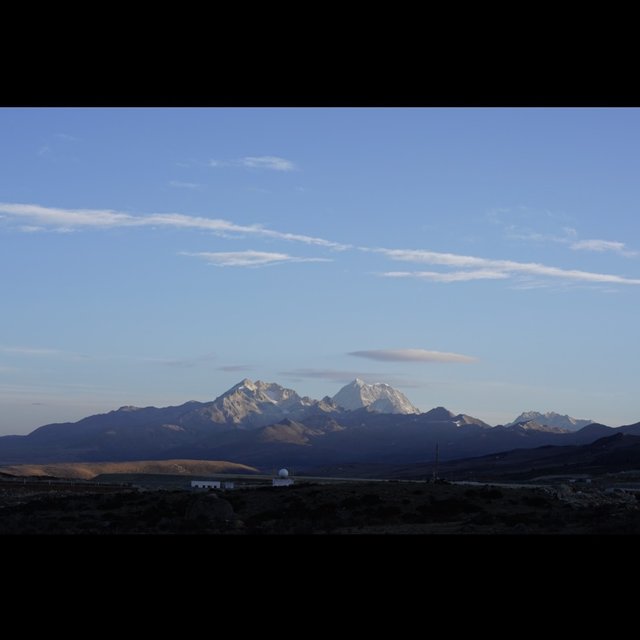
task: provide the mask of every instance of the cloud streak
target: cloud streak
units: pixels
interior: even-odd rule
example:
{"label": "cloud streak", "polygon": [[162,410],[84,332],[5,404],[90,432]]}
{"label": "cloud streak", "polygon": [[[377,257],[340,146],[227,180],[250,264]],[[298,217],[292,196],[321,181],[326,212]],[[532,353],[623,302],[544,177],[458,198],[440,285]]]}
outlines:
{"label": "cloud streak", "polygon": [[181,188],[193,190],[198,190],[203,186],[198,183],[178,181],[174,180],[170,180],[168,184],[172,187],[177,188]]}
{"label": "cloud streak", "polygon": [[598,239],[591,239],[574,242],[569,247],[574,250],[583,250],[597,252],[614,252],[627,257],[637,256],[639,252],[628,250],[626,247],[625,243],[617,241],[610,241]]}
{"label": "cloud streak", "polygon": [[205,354],[191,357],[175,358],[162,358],[131,355],[133,354],[119,355],[113,353],[101,355],[89,355],[48,348],[17,346],[10,346],[0,345],[0,353],[11,355],[30,357],[45,357],[49,358],[54,357],[79,362],[94,361],[125,360],[174,367],[192,367],[204,363],[212,361],[216,359],[216,355],[210,352]]}
{"label": "cloud streak", "polygon": [[346,384],[357,378],[361,379],[368,383],[385,382],[394,386],[409,388],[419,388],[424,385],[403,378],[398,376],[391,376],[387,374],[357,371],[349,371],[330,369],[299,368],[297,369],[278,372],[278,375],[286,377],[293,380],[299,380],[305,378],[322,380],[342,384]]}
{"label": "cloud streak", "polygon": [[281,253],[246,250],[247,251],[229,252],[182,252],[178,255],[192,256],[204,259],[208,264],[220,267],[262,267],[277,264],[287,263],[324,262],[331,262],[331,259],[321,258],[312,258],[292,256],[288,254]]}
{"label": "cloud streak", "polygon": [[232,372],[251,371],[252,367],[245,365],[224,365],[226,366],[221,366],[216,369],[227,372]]}
{"label": "cloud streak", "polygon": [[509,277],[506,273],[499,271],[483,269],[472,271],[456,271],[447,273],[427,271],[415,272],[400,271],[384,272],[380,274],[382,277],[397,278],[417,278],[445,283],[467,281],[486,279],[505,279]]}
{"label": "cloud streak", "polygon": [[253,169],[259,169],[284,172],[296,171],[297,167],[293,162],[284,158],[276,156],[247,156],[242,158],[234,160],[210,160],[209,165],[214,168],[227,167],[237,167]]}
{"label": "cloud streak", "polygon": [[208,353],[203,355],[191,357],[172,359],[149,359],[148,361],[156,362],[162,365],[177,368],[191,368],[204,363],[210,362],[216,359],[216,355],[213,353]]}
{"label": "cloud streak", "polygon": [[537,211],[524,207],[518,207],[514,209],[494,209],[487,214],[488,220],[503,227],[507,238],[511,239],[538,242],[548,242],[566,245],[573,250],[579,250],[601,252],[612,252],[625,257],[636,257],[639,252],[628,249],[623,242],[598,239],[578,240],[578,230],[571,226],[563,226],[561,230],[562,234],[557,233],[541,233],[508,221],[509,219],[518,221],[535,219],[540,222],[554,220],[569,220],[568,216],[561,214],[555,214],[549,211]]}
{"label": "cloud streak", "polygon": [[245,157],[240,161],[243,167],[254,168],[288,172],[296,169],[294,163],[286,159],[275,156],[248,156],[250,157]]}
{"label": "cloud streak", "polygon": [[566,227],[563,230],[566,236],[561,236],[548,234],[544,234],[527,230],[520,230],[514,227],[507,227],[507,237],[511,239],[538,242],[549,242],[566,245],[573,250],[580,250],[598,252],[613,252],[625,257],[634,257],[638,255],[637,251],[629,250],[624,242],[599,239],[576,240],[577,233],[575,229]]}
{"label": "cloud streak", "polygon": [[241,225],[222,219],[193,216],[178,213],[154,214],[137,216],[112,210],[94,209],[62,209],[30,204],[0,203],[0,213],[23,223],[66,230],[79,228],[104,229],[126,227],[133,228],[142,227],[161,228],[196,229],[220,233],[237,233],[296,242],[339,250],[347,249],[351,246],[316,237],[267,229],[260,225]]}
{"label": "cloud streak", "polygon": [[398,249],[387,249],[381,248],[371,250],[385,255],[393,260],[450,267],[461,269],[470,269],[471,271],[439,275],[435,272],[387,272],[386,277],[411,277],[431,279],[439,278],[440,282],[452,282],[473,279],[498,279],[499,274],[510,277],[523,275],[562,279],[566,281],[634,285],[640,285],[640,279],[629,278],[617,275],[597,273],[571,269],[563,269],[549,266],[538,263],[527,263],[508,260],[498,260],[448,253],[444,253],[420,250]]}
{"label": "cloud streak", "polygon": [[[157,213],[138,215],[107,209],[69,209],[46,207],[34,204],[0,203],[0,216],[5,224],[14,222],[14,228],[26,233],[44,230],[64,232],[82,229],[102,230],[116,228],[182,229],[208,231],[219,236],[232,235],[281,240],[342,251],[355,248],[351,245],[312,236],[269,229],[259,224],[242,225],[223,219],[172,213]],[[363,251],[381,254],[395,261],[441,266],[449,270],[386,271],[376,275],[388,278],[415,278],[434,282],[447,283],[493,280],[540,278],[543,282],[553,278],[566,284],[575,283],[623,285],[640,285],[640,279],[617,275],[554,267],[539,263],[484,258],[473,256],[422,250],[358,247]],[[263,252],[249,250],[241,252],[193,253],[184,254],[200,257],[217,266],[261,266],[285,262],[320,262],[328,259],[291,256],[287,253]],[[621,242],[602,240],[577,240],[574,235],[568,233],[565,242],[575,250],[603,252],[608,251],[627,256],[636,255]]]}
{"label": "cloud streak", "polygon": [[551,219],[567,218],[564,216],[558,216],[548,211],[538,212],[538,214],[525,208],[520,208],[516,211],[510,210],[496,210],[489,212],[488,216],[491,222],[503,226],[507,238],[517,240],[537,242],[548,242],[566,245],[573,250],[578,250],[600,252],[612,252],[625,257],[636,257],[638,253],[627,248],[625,242],[596,239],[579,240],[577,230],[570,226],[562,226],[562,234],[554,233],[542,233],[512,223],[508,224],[502,217],[506,214],[514,216],[518,219],[524,219],[533,217]]}
{"label": "cloud streak", "polygon": [[0,352],[4,353],[29,356],[51,356],[70,355],[74,355],[60,350],[45,348],[40,348],[16,346],[6,346],[0,345]]}
{"label": "cloud streak", "polygon": [[476,362],[477,358],[461,354],[420,349],[384,349],[382,350],[367,350],[350,352],[348,355],[380,361],[391,362],[420,362],[443,363],[469,363]]}

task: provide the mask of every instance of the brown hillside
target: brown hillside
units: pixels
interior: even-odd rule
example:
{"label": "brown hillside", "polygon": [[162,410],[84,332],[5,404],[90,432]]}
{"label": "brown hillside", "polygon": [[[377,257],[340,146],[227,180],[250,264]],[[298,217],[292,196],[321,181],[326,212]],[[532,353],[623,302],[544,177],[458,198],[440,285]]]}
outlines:
{"label": "brown hillside", "polygon": [[132,474],[137,473],[162,474],[206,475],[224,473],[257,473],[258,469],[246,465],[225,461],[191,460],[176,459],[176,460],[119,462],[66,463],[44,464],[23,464],[0,467],[0,471],[17,476],[48,476],[89,480],[101,474]]}

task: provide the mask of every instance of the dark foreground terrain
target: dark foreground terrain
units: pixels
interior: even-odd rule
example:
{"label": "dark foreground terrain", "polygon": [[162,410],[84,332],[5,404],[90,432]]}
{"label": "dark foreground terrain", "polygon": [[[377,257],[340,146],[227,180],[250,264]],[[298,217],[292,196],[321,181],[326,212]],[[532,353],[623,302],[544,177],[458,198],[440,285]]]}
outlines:
{"label": "dark foreground terrain", "polygon": [[110,485],[70,484],[40,482],[0,482],[0,534],[384,534],[640,534],[640,502],[634,493],[565,485],[555,488],[520,488],[401,482],[354,482],[335,484],[303,484],[278,488],[268,486],[236,489],[231,491],[139,490]]}

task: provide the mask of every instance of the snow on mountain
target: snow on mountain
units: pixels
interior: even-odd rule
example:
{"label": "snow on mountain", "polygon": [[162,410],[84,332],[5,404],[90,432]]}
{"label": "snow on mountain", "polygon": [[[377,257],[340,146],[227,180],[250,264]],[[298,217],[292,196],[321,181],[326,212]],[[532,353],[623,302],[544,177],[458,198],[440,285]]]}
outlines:
{"label": "snow on mountain", "polygon": [[285,418],[299,420],[311,411],[316,410],[327,412],[336,409],[335,405],[325,402],[299,396],[294,390],[285,388],[275,383],[267,383],[260,381],[254,382],[248,379],[244,379],[226,392],[198,411],[199,415],[213,422],[237,425],[253,428],[277,422]]}
{"label": "snow on mountain", "polygon": [[415,414],[420,413],[402,393],[385,383],[366,384],[363,380],[357,378],[342,388],[332,399],[335,404],[347,410],[356,410],[364,407],[382,413]]}
{"label": "snow on mountain", "polygon": [[534,420],[529,420],[510,424],[504,428],[514,431],[536,431],[548,433],[570,433],[571,431],[565,428],[540,423]]}
{"label": "snow on mountain", "polygon": [[532,421],[541,425],[550,427],[554,427],[571,431],[576,431],[592,423],[594,420],[581,419],[577,419],[567,415],[563,415],[553,412],[542,413],[535,411],[522,412],[516,419],[504,426],[511,426],[520,423],[530,422]]}
{"label": "snow on mountain", "polygon": [[[268,470],[285,461],[300,468],[357,462],[405,464],[430,460],[437,444],[442,459],[465,458],[522,448],[556,445],[582,445],[616,433],[616,429],[592,423],[573,433],[562,432],[562,428],[547,423],[563,419],[575,429],[585,422],[556,414],[525,413],[511,426],[491,427],[477,418],[463,414],[455,414],[441,406],[421,415],[404,395],[385,384],[368,384],[356,379],[338,392],[334,398],[310,399],[277,384],[245,379],[209,403],[191,401],[179,406],[158,408],[124,406],[117,410],[85,418],[75,423],[47,424],[24,436],[7,436],[0,438],[0,462],[7,464],[62,461],[112,460],[190,459],[239,460]],[[620,434],[640,434],[639,424],[620,427]]]}

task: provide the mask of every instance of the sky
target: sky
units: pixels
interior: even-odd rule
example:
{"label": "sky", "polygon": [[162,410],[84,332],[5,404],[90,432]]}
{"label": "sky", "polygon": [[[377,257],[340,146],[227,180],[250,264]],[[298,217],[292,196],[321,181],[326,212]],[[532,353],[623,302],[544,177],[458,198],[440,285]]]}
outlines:
{"label": "sky", "polygon": [[24,434],[45,423],[75,420],[125,405],[162,406],[213,399],[244,378],[276,382],[315,398],[332,395],[353,378],[393,384],[423,411],[439,405],[498,425],[526,410],[553,411],[616,426],[640,421],[638,395],[640,264],[640,110],[625,108],[153,108],[4,108],[0,118],[0,434]]}

